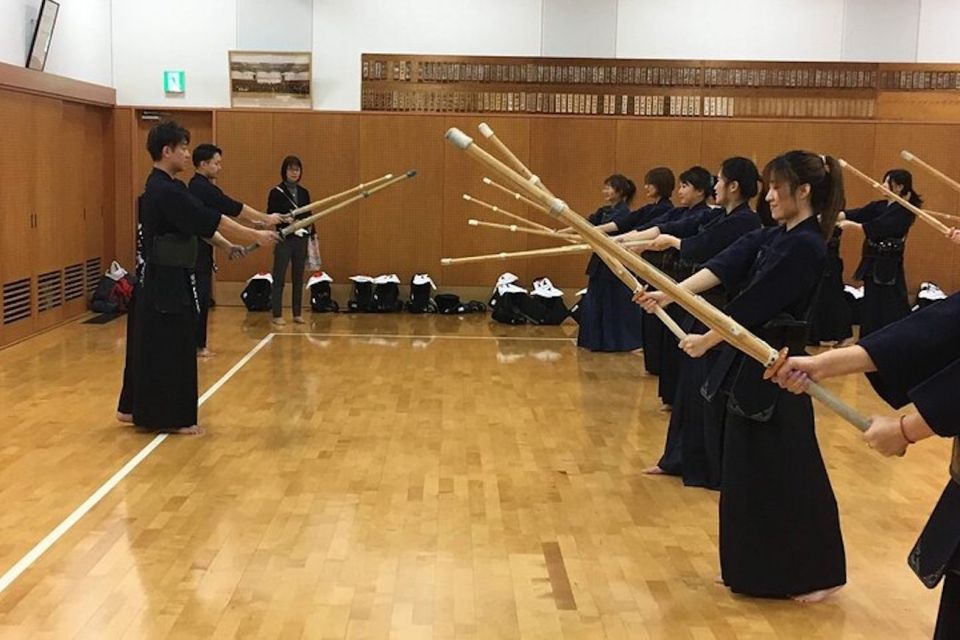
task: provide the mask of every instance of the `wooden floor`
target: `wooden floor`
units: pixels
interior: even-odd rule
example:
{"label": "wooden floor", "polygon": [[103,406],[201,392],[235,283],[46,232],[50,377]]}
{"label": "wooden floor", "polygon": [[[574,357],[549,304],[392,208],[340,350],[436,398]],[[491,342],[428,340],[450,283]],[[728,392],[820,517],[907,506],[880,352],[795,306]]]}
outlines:
{"label": "wooden floor", "polygon": [[[694,638],[929,638],[938,595],[921,587],[904,560],[947,476],[947,443],[921,443],[904,459],[884,460],[865,448],[855,431],[821,412],[818,430],[840,506],[848,559],[849,586],[820,606],[739,598],[712,583],[717,572],[717,494],[683,487],[675,479],[642,477],[638,470],[657,461],[667,418],[657,411],[655,378],[643,377],[640,356],[581,353],[570,339],[576,327],[528,328],[488,324],[486,317],[324,316],[272,338],[210,396],[199,411],[208,436],[167,438],[0,595],[0,638]],[[5,434],[0,449],[0,573],[12,566],[153,439],[113,421],[125,337],[123,320],[103,325],[72,324],[0,352],[0,396]],[[222,307],[211,314],[211,346],[219,355],[200,364],[201,392],[215,384],[271,331],[265,315]],[[866,412],[882,407],[862,378],[831,386]]]}

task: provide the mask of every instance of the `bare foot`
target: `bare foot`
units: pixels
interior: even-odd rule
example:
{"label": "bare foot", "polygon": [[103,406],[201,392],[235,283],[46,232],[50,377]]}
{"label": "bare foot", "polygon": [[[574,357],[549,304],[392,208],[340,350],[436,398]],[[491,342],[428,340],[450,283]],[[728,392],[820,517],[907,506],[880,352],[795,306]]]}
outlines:
{"label": "bare foot", "polygon": [[722,574],[718,574],[714,579],[714,583],[718,585],[725,586],[726,586],[726,584],[722,576]]}
{"label": "bare foot", "polygon": [[162,432],[179,435],[192,435],[201,436],[205,434],[205,430],[198,425],[192,425],[192,426],[162,431]]}
{"label": "bare foot", "polygon": [[672,412],[672,405],[664,403],[659,407],[658,411],[668,413],[668,412]]}
{"label": "bare foot", "polygon": [[821,602],[841,589],[842,585],[831,588],[816,591],[791,597],[795,601],[805,603],[817,603]]}
{"label": "bare foot", "polygon": [[665,473],[663,469],[656,465],[655,466],[649,467],[641,470],[641,473],[648,475],[664,475]]}
{"label": "bare foot", "polygon": [[215,356],[216,354],[208,348],[204,347],[197,352],[198,357],[207,358]]}
{"label": "bare foot", "polygon": [[305,319],[301,316],[294,316],[292,321],[296,324],[306,324],[306,323]]}
{"label": "bare foot", "polygon": [[118,411],[116,414],[116,418],[119,422],[129,424],[133,424],[133,418],[132,414],[127,413],[123,413]]}

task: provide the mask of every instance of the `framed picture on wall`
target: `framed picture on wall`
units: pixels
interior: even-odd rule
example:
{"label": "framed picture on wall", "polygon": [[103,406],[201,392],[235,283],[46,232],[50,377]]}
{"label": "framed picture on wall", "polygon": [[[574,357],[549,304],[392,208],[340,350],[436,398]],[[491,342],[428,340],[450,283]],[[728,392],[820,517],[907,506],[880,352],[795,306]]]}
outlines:
{"label": "framed picture on wall", "polygon": [[36,23],[26,64],[27,68],[40,71],[44,70],[47,57],[60,6],[55,0],[43,0]]}
{"label": "framed picture on wall", "polygon": [[272,52],[250,51],[228,51],[228,57],[232,107],[312,109],[311,79],[312,75],[312,58],[310,52]]}

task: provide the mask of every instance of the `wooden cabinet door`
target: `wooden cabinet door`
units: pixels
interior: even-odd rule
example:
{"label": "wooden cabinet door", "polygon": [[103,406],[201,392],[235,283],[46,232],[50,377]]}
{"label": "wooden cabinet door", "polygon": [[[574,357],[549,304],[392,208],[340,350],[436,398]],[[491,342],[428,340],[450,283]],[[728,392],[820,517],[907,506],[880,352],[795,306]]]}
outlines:
{"label": "wooden cabinet door", "polygon": [[64,221],[74,204],[69,201],[69,186],[71,182],[64,167],[65,152],[68,144],[76,144],[64,140],[64,104],[59,100],[44,98],[34,98],[33,108],[35,157],[32,172],[35,203],[35,213],[30,245],[36,293],[36,328],[43,329],[58,323],[63,319],[62,272],[62,248],[66,245],[65,234],[70,233],[64,226]]}
{"label": "wooden cabinet door", "polygon": [[0,122],[5,123],[3,141],[0,145],[0,173],[4,180],[0,193],[0,279],[3,294],[0,300],[0,344],[6,344],[30,335],[35,329],[35,288],[32,263],[32,238],[35,203],[32,173],[35,155],[33,137],[32,96],[3,91],[0,95]]}

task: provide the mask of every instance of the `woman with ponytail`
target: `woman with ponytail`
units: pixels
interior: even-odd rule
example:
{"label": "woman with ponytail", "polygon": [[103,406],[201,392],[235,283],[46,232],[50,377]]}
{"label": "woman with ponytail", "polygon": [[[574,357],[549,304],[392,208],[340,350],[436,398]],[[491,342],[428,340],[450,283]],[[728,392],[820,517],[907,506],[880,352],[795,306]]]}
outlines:
{"label": "woman with ponytail", "polygon": [[[865,233],[861,261],[853,278],[864,282],[864,295],[861,306],[860,337],[864,336],[908,315],[909,307],[903,261],[906,237],[915,220],[914,214],[891,198],[872,202],[861,208],[847,210],[840,215],[840,225],[842,229],[859,228]],[[886,172],[883,183],[885,187],[918,207],[922,206],[922,199],[913,189],[911,172],[901,169],[894,169]]]}
{"label": "woman with ponytail", "polygon": [[[631,303],[631,293],[600,259],[595,253],[590,259],[586,273],[589,277],[587,291],[580,304],[580,325],[577,342],[578,346],[594,351],[632,351],[641,347],[641,322],[642,312]],[[601,192],[604,204],[588,218],[594,226],[616,225],[631,217],[629,205],[636,193],[636,185],[620,173],[608,177],[604,182]]]}
{"label": "woman with ponytail", "polygon": [[[757,597],[783,597],[812,603],[823,599],[846,583],[845,558],[836,502],[815,435],[813,409],[809,396],[797,396],[762,378],[763,366],[725,344],[712,329],[701,335],[691,334],[679,344],[692,359],[718,350],[704,391],[726,403],[720,509],[720,561],[723,583],[735,593]],[[702,269],[680,284],[695,294],[721,284],[736,294],[723,310],[776,348],[788,347],[791,353],[802,353],[806,343],[805,323],[826,259],[826,237],[832,232],[843,198],[842,171],[834,158],[803,151],[791,151],[772,160],[764,171],[771,183],[765,199],[778,226],[753,231],[704,264]],[[669,303],[661,294],[643,294],[637,297],[648,308]]]}
{"label": "woman with ponytail", "polygon": [[[699,267],[748,233],[760,227],[759,217],[750,207],[749,201],[759,193],[760,175],[752,160],[741,157],[731,157],[724,161],[713,189],[720,210],[700,207],[678,219],[629,236],[655,240],[649,250],[657,251],[677,249],[678,262],[673,275],[678,281],[696,271]],[[680,353],[675,386],[663,389],[662,401],[672,407],[664,453],[656,465],[645,469],[644,473],[682,476],[685,485],[719,489],[723,430],[724,403],[703,397],[701,390],[716,354],[712,351],[705,359],[692,359]],[[720,308],[734,292],[725,288],[725,283],[704,292],[702,296]],[[706,328],[691,316],[681,315],[680,325],[688,332],[703,332]],[[677,344],[673,340],[666,350]]]}

